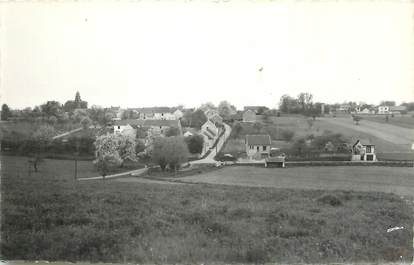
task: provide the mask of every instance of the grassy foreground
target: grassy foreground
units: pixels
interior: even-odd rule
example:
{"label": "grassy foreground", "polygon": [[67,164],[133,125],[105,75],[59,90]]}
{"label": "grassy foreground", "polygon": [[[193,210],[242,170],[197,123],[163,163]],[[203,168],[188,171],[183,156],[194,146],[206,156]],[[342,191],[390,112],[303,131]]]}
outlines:
{"label": "grassy foreground", "polygon": [[[163,263],[228,262],[351,262],[412,261],[413,218],[411,209],[397,196],[378,193],[308,191],[205,185],[164,185],[124,183],[106,181],[76,182],[70,177],[56,177],[57,170],[45,170],[29,177],[22,172],[16,173],[6,164],[2,164],[2,230],[1,251],[3,259],[50,260]],[[387,228],[403,225],[404,229],[386,233]]]}

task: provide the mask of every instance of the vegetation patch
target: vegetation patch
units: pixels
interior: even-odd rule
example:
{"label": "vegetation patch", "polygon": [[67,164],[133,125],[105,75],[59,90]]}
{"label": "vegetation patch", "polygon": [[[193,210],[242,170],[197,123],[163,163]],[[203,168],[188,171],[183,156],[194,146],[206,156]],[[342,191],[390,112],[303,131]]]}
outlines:
{"label": "vegetation patch", "polygon": [[396,226],[413,227],[412,209],[398,196],[380,193],[306,191],[281,189],[201,185],[158,185],[104,181],[82,182],[73,181],[72,176],[60,173],[61,167],[47,168],[41,167],[38,173],[27,175],[18,163],[12,164],[2,162],[2,232],[1,249],[4,259],[51,260],[158,263],[240,262],[249,263],[278,262],[303,262],[312,263],[369,261],[374,262],[410,262],[412,258],[412,229],[403,229],[387,233],[387,229]]}

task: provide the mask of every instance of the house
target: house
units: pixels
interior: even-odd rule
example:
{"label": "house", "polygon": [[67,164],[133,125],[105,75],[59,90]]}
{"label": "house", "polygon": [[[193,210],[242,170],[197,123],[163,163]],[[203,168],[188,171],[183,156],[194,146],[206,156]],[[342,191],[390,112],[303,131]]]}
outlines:
{"label": "house", "polygon": [[221,126],[223,123],[223,118],[218,114],[214,114],[213,116],[209,118],[216,126]]}
{"label": "house", "polygon": [[357,140],[355,144],[352,147],[352,161],[376,161],[375,146],[375,145],[370,143],[368,140],[364,140],[363,144],[361,140]]}
{"label": "house", "polygon": [[116,120],[113,126],[114,132],[114,134],[119,134],[128,135],[135,138],[136,136],[136,129],[130,124],[134,124],[133,120]]}
{"label": "house", "polygon": [[254,159],[252,158],[259,159],[264,157],[268,157],[270,152],[271,146],[271,139],[269,135],[246,135],[245,141],[246,153],[249,158],[250,159]]}
{"label": "house", "polygon": [[390,110],[391,114],[402,114],[407,112],[407,110],[406,106],[391,106],[389,110]]}
{"label": "house", "polygon": [[256,112],[252,110],[248,109],[248,110],[244,112],[242,116],[243,118],[243,122],[256,122]]}
{"label": "house", "polygon": [[211,120],[207,120],[201,127],[202,134],[203,133],[204,133],[212,137],[212,138],[216,138],[217,137],[219,133],[219,129],[216,126]]}
{"label": "house", "polygon": [[267,110],[269,109],[265,106],[244,106],[244,111],[246,112],[247,110],[251,110],[255,112],[257,114],[262,114]]}
{"label": "house", "polygon": [[388,106],[379,106],[378,109],[378,114],[390,114],[390,107]]}
{"label": "house", "polygon": [[175,120],[177,119],[173,112],[172,112],[171,108],[167,107],[150,107],[146,108],[139,108],[133,109],[138,112],[138,115],[139,119],[143,120],[147,119],[166,120]]}
{"label": "house", "polygon": [[143,120],[135,119],[130,119],[126,120],[116,121],[114,127],[114,133],[120,133],[132,135],[132,134],[136,136],[137,131],[147,131],[146,135],[153,136],[165,136],[165,134],[169,129],[174,127],[178,129],[180,135],[182,135],[182,129],[181,124],[179,120],[163,120],[147,119]]}
{"label": "house", "polygon": [[375,114],[375,111],[368,108],[366,108],[362,109],[362,110],[357,113],[359,114]]}
{"label": "house", "polygon": [[176,109],[173,113],[173,114],[177,120],[182,118],[184,114],[180,109]]}
{"label": "house", "polygon": [[204,113],[208,119],[209,119],[214,116],[217,115],[219,115],[218,110],[209,108],[210,109],[205,110]]}
{"label": "house", "polygon": [[235,114],[231,115],[230,114],[229,120],[226,120],[231,122],[236,121],[243,121],[243,112],[241,111],[237,111]]}

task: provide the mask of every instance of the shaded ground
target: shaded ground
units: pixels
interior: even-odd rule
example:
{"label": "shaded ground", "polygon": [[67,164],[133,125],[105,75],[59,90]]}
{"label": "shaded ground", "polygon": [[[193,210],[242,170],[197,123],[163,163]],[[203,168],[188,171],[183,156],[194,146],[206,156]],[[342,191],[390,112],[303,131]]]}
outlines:
{"label": "shaded ground", "polygon": [[180,178],[181,181],[245,186],[309,189],[340,190],[371,191],[385,192],[411,196],[414,195],[414,168],[386,167],[365,167],[361,166],[329,167],[308,167],[284,168],[271,168],[240,166],[235,166],[231,167],[226,167],[222,169],[204,174],[197,175]]}

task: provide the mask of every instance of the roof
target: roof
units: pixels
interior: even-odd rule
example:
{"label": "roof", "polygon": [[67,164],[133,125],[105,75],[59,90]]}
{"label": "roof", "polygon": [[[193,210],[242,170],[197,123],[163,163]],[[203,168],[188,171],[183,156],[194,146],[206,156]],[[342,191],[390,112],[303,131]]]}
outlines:
{"label": "roof", "polygon": [[270,163],[275,162],[283,162],[285,161],[285,157],[281,156],[278,156],[274,157],[270,157],[266,158],[266,162]]}
{"label": "roof", "polygon": [[405,111],[407,109],[406,106],[391,106],[390,109],[392,111]]}
{"label": "roof", "polygon": [[269,135],[246,135],[246,143],[249,145],[271,145],[271,139]]}
{"label": "roof", "polygon": [[244,110],[246,111],[247,110],[251,110],[256,111],[261,108],[267,109],[267,107],[265,106],[244,106]]}
{"label": "roof", "polygon": [[364,146],[374,146],[374,144],[368,139],[358,139],[352,147],[355,147],[358,143],[359,142]]}
{"label": "roof", "polygon": [[115,122],[115,125],[126,125],[128,124],[132,126],[160,126],[175,127],[179,127],[179,120],[168,120],[148,119],[143,120],[133,119],[126,119],[128,120],[123,120]]}
{"label": "roof", "polygon": [[135,108],[133,109],[141,113],[160,113],[173,112],[173,109],[169,107],[146,107],[142,108]]}

